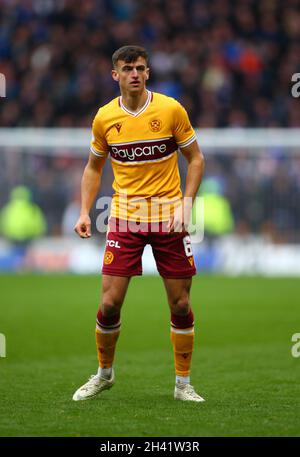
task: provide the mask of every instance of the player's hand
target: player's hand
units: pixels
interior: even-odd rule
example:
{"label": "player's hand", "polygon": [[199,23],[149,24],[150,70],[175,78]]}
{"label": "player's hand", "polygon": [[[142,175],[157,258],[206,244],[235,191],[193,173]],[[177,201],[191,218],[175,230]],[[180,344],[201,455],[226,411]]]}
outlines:
{"label": "player's hand", "polygon": [[188,227],[190,220],[191,215],[192,203],[189,199],[184,199],[181,205],[174,210],[174,214],[172,215],[171,216],[167,226],[169,233],[177,232],[181,232],[188,229]]}
{"label": "player's hand", "polygon": [[175,215],[175,214],[171,216],[169,221],[167,227],[169,233],[180,232],[183,230],[183,224],[181,215]]}
{"label": "player's hand", "polygon": [[75,232],[82,238],[87,238],[91,237],[91,221],[89,215],[81,215],[78,220],[74,228]]}

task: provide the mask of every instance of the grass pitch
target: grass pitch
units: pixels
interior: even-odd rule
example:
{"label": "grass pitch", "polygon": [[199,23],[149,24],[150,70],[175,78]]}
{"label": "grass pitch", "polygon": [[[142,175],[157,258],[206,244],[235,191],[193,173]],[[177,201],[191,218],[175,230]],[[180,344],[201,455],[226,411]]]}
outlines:
{"label": "grass pitch", "polygon": [[1,303],[0,308],[0,332],[6,335],[8,357],[0,359],[0,436],[139,436],[143,437],[158,436],[300,436],[300,359],[291,356],[291,335],[300,331],[300,281],[296,279],[233,278],[197,276],[193,281],[192,300],[196,323],[196,337],[192,368],[192,384],[206,400],[202,405],[173,401],[174,376],[173,357],[169,334],[169,315],[162,282],[159,277],[145,277],[132,279],[123,309],[121,333],[118,344],[115,363],[116,383],[113,389],[90,401],[76,403],[71,400],[74,391],[96,371],[97,363],[94,338],[95,316],[97,311],[100,289],[100,277],[20,275],[22,276],[0,276]]}

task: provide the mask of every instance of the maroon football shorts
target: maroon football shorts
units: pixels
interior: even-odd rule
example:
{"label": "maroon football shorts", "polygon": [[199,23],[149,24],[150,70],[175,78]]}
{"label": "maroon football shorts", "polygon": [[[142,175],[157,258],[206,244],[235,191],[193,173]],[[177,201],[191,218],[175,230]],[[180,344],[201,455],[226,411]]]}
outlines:
{"label": "maroon football shorts", "polygon": [[[142,223],[138,231],[132,231],[128,229],[127,221],[111,218],[109,220],[109,228],[106,239],[106,247],[103,262],[102,273],[107,275],[131,277],[137,275],[142,275],[142,256],[145,245],[150,243],[159,273],[162,277],[169,278],[187,278],[196,274],[196,270],[191,245],[191,241],[187,231],[167,233],[165,229],[167,222],[161,222],[156,224],[155,232],[152,228],[150,223]],[[122,229],[119,228],[122,223]]]}

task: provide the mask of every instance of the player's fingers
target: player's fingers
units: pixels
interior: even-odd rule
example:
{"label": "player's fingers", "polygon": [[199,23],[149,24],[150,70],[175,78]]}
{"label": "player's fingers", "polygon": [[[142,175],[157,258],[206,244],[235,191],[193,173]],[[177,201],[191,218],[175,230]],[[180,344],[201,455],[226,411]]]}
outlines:
{"label": "player's fingers", "polygon": [[174,229],[174,218],[172,215],[169,220],[167,225],[167,229],[169,233],[173,231]]}
{"label": "player's fingers", "polygon": [[89,223],[90,224],[86,224],[86,235],[87,237],[91,237],[91,224]]}
{"label": "player's fingers", "polygon": [[174,230],[174,226],[172,222],[168,227],[168,233],[172,233]]}
{"label": "player's fingers", "polygon": [[83,224],[81,225],[80,236],[83,238],[89,238],[91,236],[90,229],[90,224]]}
{"label": "player's fingers", "polygon": [[88,238],[91,237],[91,223],[83,223],[81,226],[81,234],[80,236],[84,238]]}
{"label": "player's fingers", "polygon": [[169,233],[173,233],[175,228],[174,226],[174,222],[172,222],[169,228]]}
{"label": "player's fingers", "polygon": [[74,229],[77,234],[82,238],[87,238],[88,236],[86,224],[82,223],[84,224],[76,224],[76,225]]}
{"label": "player's fingers", "polygon": [[174,231],[179,232],[181,232],[183,228],[183,223],[181,219],[179,219],[175,221],[174,227]]}

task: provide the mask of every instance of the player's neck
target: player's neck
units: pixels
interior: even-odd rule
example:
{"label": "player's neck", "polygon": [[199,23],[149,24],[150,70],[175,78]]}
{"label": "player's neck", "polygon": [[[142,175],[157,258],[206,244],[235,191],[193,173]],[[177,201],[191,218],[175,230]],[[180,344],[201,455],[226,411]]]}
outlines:
{"label": "player's neck", "polygon": [[136,94],[122,93],[121,91],[122,101],[123,105],[130,111],[134,113],[134,112],[138,112],[145,104],[147,100],[148,96],[148,92],[147,92],[146,88],[145,88],[142,93]]}

